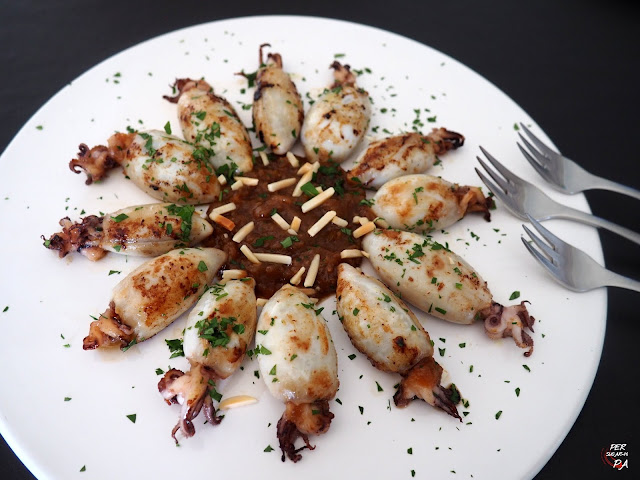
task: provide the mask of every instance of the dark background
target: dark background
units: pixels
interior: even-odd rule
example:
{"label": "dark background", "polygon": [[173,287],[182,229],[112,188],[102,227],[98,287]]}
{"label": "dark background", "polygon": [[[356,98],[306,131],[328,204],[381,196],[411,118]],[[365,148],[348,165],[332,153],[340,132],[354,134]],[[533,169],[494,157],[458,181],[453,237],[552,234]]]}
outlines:
{"label": "dark background", "polygon": [[[261,2],[246,0],[237,2],[175,1],[10,1],[0,0],[0,63],[3,73],[0,82],[0,151],[4,150],[25,121],[53,94],[93,65],[124,49],[155,36],[176,29],[218,19],[260,14],[296,14],[338,18],[375,26],[410,37],[454,57],[494,83],[532,116],[562,152],[596,174],[640,188],[640,118],[639,114],[640,2],[604,1],[423,1],[311,2],[297,1]],[[640,456],[637,440],[640,429],[634,407],[638,376],[636,351],[640,328],[636,308],[640,303],[640,294],[609,288],[608,320],[603,356],[592,391],[572,431],[536,479],[580,478],[585,479],[630,477]],[[640,202],[607,192],[591,192],[586,195],[595,214],[640,231]],[[640,247],[605,231],[601,233],[607,266],[620,273],[640,279]],[[600,450],[612,443],[627,443],[630,454],[630,470],[615,473],[600,462]],[[33,478],[0,437],[0,473],[5,480]],[[11,394],[12,387],[4,384],[2,394]],[[345,44],[355,41],[345,31]],[[502,478],[511,478],[506,470]],[[33,415],[47,415],[44,410]]]}

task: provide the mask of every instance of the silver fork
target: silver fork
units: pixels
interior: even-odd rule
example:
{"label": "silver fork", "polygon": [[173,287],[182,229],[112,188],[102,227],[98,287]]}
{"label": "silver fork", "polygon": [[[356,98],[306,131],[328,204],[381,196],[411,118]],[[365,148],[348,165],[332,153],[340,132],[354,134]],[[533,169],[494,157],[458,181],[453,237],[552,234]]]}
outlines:
{"label": "silver fork", "polygon": [[611,286],[634,290],[640,293],[640,282],[620,275],[604,268],[583,251],[565,242],[553,234],[530,216],[527,216],[532,225],[540,234],[546,243],[536,235],[525,225],[522,226],[533,242],[539,249],[537,249],[522,236],[521,239],[526,248],[534,257],[553,277],[557,282],[569,289],[578,292],[582,292],[605,286]]}
{"label": "silver fork", "polygon": [[555,189],[566,194],[573,194],[592,189],[600,189],[609,190],[640,199],[640,191],[631,187],[626,186],[592,174],[587,171],[571,160],[554,151],[534,135],[524,124],[520,123],[522,129],[530,139],[531,143],[518,132],[518,135],[529,151],[525,150],[518,142],[517,145],[525,157],[535,170]]}
{"label": "silver fork", "polygon": [[477,157],[479,162],[496,183],[495,184],[476,168],[477,173],[485,184],[505,205],[513,214],[526,221],[528,214],[540,221],[555,218],[562,218],[576,221],[597,227],[605,228],[640,245],[640,234],[604,219],[561,204],[553,200],[535,186],[515,175],[505,167],[482,147],[480,147],[485,156],[500,174],[500,176],[488,166],[481,158]]}

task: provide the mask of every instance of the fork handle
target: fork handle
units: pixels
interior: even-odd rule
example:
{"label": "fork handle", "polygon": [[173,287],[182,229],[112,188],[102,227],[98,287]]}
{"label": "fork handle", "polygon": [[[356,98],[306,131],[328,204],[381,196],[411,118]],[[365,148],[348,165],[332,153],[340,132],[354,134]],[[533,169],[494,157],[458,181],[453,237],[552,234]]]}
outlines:
{"label": "fork handle", "polygon": [[640,190],[609,180],[608,179],[591,174],[589,174],[589,189],[600,189],[607,190],[619,193],[640,200]]}
{"label": "fork handle", "polygon": [[564,206],[557,214],[552,215],[552,217],[559,218],[563,218],[576,221],[599,228],[603,228],[615,233],[639,245],[640,245],[640,234],[629,229],[599,217],[581,211],[573,208]]}
{"label": "fork handle", "polygon": [[635,292],[640,292],[640,282],[633,279],[629,278],[608,270],[606,270],[610,275],[606,282],[606,285],[609,286],[627,289],[637,291]]}

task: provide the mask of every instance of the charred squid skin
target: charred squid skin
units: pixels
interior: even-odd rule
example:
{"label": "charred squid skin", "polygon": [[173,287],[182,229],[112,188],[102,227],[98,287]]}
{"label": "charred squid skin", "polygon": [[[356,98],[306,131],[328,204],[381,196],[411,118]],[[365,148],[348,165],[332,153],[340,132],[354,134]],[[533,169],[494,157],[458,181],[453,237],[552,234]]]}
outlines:
{"label": "charred squid skin", "polygon": [[533,353],[534,347],[534,341],[526,331],[528,328],[532,333],[535,319],[529,313],[524,303],[531,303],[525,300],[518,305],[514,305],[505,307],[495,302],[490,306],[478,312],[478,318],[484,321],[485,332],[491,339],[499,339],[511,336],[519,347],[528,349],[523,356],[528,357]]}
{"label": "charred squid skin", "polygon": [[[299,452],[305,449],[314,450],[316,446],[312,446],[309,442],[308,435],[316,435],[324,433],[328,430],[332,419],[334,418],[334,414],[330,412],[329,405],[327,400],[322,400],[309,404],[303,404],[297,405],[292,402],[287,402],[284,412],[277,425],[277,435],[282,453],[281,460],[284,462],[287,457],[296,464],[302,457]],[[302,438],[305,445],[299,448],[295,448],[295,443],[298,438]]]}
{"label": "charred squid skin", "polygon": [[443,369],[432,357],[427,357],[414,366],[411,370],[404,375],[399,387],[394,396],[394,402],[397,407],[406,407],[414,398],[420,398],[431,405],[444,411],[451,416],[458,419],[463,422],[457,411],[456,404],[459,400],[459,393],[456,398],[457,390],[453,385],[448,388],[443,387],[440,383]]}

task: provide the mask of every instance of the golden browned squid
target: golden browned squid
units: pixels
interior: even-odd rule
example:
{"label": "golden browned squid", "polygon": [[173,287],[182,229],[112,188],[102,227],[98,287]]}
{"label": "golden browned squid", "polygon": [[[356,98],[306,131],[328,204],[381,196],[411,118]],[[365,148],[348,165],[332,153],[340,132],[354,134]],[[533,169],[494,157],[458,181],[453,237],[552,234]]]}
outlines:
{"label": "golden browned squid", "polygon": [[368,126],[371,113],[371,108],[368,93],[355,85],[355,76],[348,65],[342,65],[335,60],[331,66],[334,70],[335,82],[330,89],[325,89],[321,96],[316,100],[307,113],[302,127],[301,138],[307,159],[312,162],[333,160],[337,162],[343,162],[361,141]]}
{"label": "golden browned squid", "polygon": [[217,416],[212,400],[220,401],[221,395],[216,389],[215,381],[227,378],[239,368],[244,358],[248,345],[253,341],[256,325],[256,298],[254,292],[255,282],[251,277],[238,280],[232,280],[223,285],[217,284],[208,288],[189,315],[184,335],[183,349],[191,367],[187,373],[171,368],[158,383],[158,389],[168,404],[175,403],[182,405],[180,419],[172,431],[172,436],[177,443],[176,433],[180,430],[187,438],[195,435],[195,428],[192,422],[204,405],[205,416],[209,424],[219,424],[222,418]]}
{"label": "golden browned squid", "polygon": [[123,133],[116,133],[108,139],[108,147],[100,145],[90,149],[84,144],[79,145],[80,151],[77,158],[70,161],[69,165],[72,172],[79,173],[83,169],[87,174],[87,184],[100,180],[106,176],[108,170],[119,165],[123,167],[125,175],[152,197],[165,202],[196,204],[210,203],[218,197],[220,190],[220,185],[213,169],[207,160],[206,153],[181,139],[157,130],[150,130],[145,132]]}
{"label": "golden browned squid", "polygon": [[231,171],[250,172],[253,167],[253,158],[251,141],[248,132],[230,103],[224,98],[214,94],[213,88],[203,80],[186,79],[176,79],[174,86],[178,91],[177,95],[173,97],[166,96],[162,97],[177,104],[179,121],[185,139],[199,146],[201,151],[217,170],[226,165]]}
{"label": "golden browned squid", "polygon": [[479,187],[460,186],[456,184],[452,184],[438,177],[424,174],[405,175],[389,181],[378,190],[373,198],[372,210],[378,216],[383,218],[393,228],[424,232],[446,228],[459,220],[469,212],[482,212],[486,221],[490,220],[490,208],[494,207],[493,199],[484,197]]}
{"label": "golden browned squid", "polygon": [[274,154],[283,155],[289,151],[296,141],[300,133],[304,117],[304,113],[302,101],[295,85],[283,68],[281,55],[277,53],[269,53],[265,62],[263,58],[263,48],[270,45],[266,43],[260,46],[259,59],[260,67],[257,72],[253,108],[253,119],[257,134],[262,142],[268,146]]}
{"label": "golden browned squid", "polygon": [[57,250],[61,258],[73,251],[77,251],[93,261],[101,259],[108,251],[137,256],[158,256],[178,247],[195,245],[213,233],[213,227],[190,205],[180,206],[168,203],[161,203],[128,207],[100,217],[93,215],[83,218],[80,222],[74,223],[67,216],[59,221],[63,228],[62,232],[55,233],[48,239],[43,238],[45,247],[53,250]]}
{"label": "golden browned squid", "polygon": [[228,256],[220,250],[212,248],[194,249],[185,248],[173,250],[142,264],[116,285],[108,309],[96,320],[91,323],[88,336],[83,339],[83,350],[116,346],[123,348],[150,338],[170,324],[193,305],[207,284],[211,283],[216,273]]}
{"label": "golden browned squid", "polygon": [[[305,448],[314,449],[309,443],[308,435],[326,433],[334,416],[329,410],[328,401],[334,397],[339,385],[337,374],[337,356],[326,322],[309,297],[292,285],[283,285],[264,306],[258,321],[256,343],[260,373],[272,395],[285,403],[285,411],[278,423],[277,429],[283,462],[286,457],[295,462],[302,458],[299,452]],[[305,445],[299,448],[295,448],[295,442],[301,436]]]}
{"label": "golden browned squid", "polygon": [[380,188],[385,182],[404,175],[426,172],[435,163],[439,156],[450,150],[460,148],[464,143],[464,135],[441,128],[434,129],[429,134],[425,135],[415,132],[390,137],[372,142],[356,161],[355,167],[349,172],[351,176],[355,176],[367,187],[375,189]]}
{"label": "golden browned squid", "polygon": [[419,397],[431,405],[441,409],[450,415],[462,421],[457,411],[455,397],[460,397],[455,386],[446,388],[441,385],[442,368],[433,358],[433,347],[429,336],[413,312],[380,281],[366,275],[350,265],[343,263],[339,265],[338,281],[336,293],[338,314],[344,328],[355,347],[361,352],[366,355],[374,366],[382,371],[401,374],[403,379],[394,397],[397,406],[404,407],[415,397]]}
{"label": "golden browned squid", "polygon": [[381,279],[397,294],[421,310],[439,318],[459,324],[470,324],[477,320],[484,320],[485,330],[490,339],[511,336],[520,348],[526,348],[525,356],[532,355],[534,342],[526,330],[533,331],[534,317],[530,316],[523,302],[519,305],[504,307],[494,301],[485,281],[481,277],[466,261],[430,237],[426,238],[414,233],[391,230],[377,230],[364,238],[363,245],[364,249],[370,256],[370,260]]}

